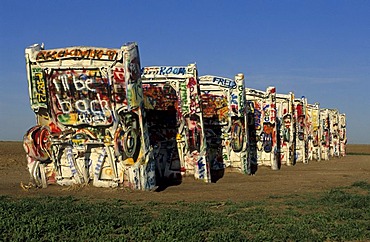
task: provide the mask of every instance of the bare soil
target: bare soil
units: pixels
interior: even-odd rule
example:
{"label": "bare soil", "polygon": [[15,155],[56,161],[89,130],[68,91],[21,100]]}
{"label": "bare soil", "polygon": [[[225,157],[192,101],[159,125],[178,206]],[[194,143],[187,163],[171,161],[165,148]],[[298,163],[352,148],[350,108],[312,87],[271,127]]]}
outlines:
{"label": "bare soil", "polygon": [[64,187],[57,185],[51,185],[44,189],[39,188],[23,189],[21,183],[26,184],[30,182],[25,154],[21,142],[0,141],[0,196],[9,196],[14,198],[56,196],[73,196],[77,198],[98,199],[117,199],[138,202],[154,201],[159,202],[166,202],[185,201],[189,202],[202,201],[242,201],[261,200],[270,197],[321,193],[335,187],[348,186],[358,181],[364,181],[370,183],[370,145],[347,145],[347,156],[339,158],[333,158],[328,161],[312,161],[308,164],[299,163],[292,167],[284,166],[278,171],[274,171],[267,167],[259,167],[255,176],[244,175],[236,171],[227,170],[222,178],[215,183],[205,183],[186,176],[180,184],[164,188],[160,192],[150,191],[132,191],[121,188],[97,188],[90,185],[82,187]]}

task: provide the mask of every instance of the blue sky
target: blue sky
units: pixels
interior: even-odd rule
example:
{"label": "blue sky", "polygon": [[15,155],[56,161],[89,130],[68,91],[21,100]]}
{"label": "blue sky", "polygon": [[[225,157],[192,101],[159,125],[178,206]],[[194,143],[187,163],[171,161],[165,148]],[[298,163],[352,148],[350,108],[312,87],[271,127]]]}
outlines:
{"label": "blue sky", "polygon": [[348,144],[370,144],[370,1],[331,1],[316,0],[299,1],[293,0],[265,1],[227,0],[147,1],[141,0],[129,1],[123,0],[101,1],[94,0],[62,1],[38,0],[32,1],[2,0],[0,8],[0,82],[2,86],[0,90],[0,140],[21,140],[24,133],[36,123],[29,102],[24,53],[26,47],[35,43],[44,43],[46,49],[74,46],[90,46],[116,48],[127,42],[133,41],[138,42],[142,66],[157,65],[185,65],[196,61],[200,75],[208,74],[233,78],[236,73],[244,73],[247,87],[264,90],[268,86],[276,86],[278,94],[293,91],[297,97],[306,96],[309,103],[319,102],[323,108],[336,108],[347,115]]}

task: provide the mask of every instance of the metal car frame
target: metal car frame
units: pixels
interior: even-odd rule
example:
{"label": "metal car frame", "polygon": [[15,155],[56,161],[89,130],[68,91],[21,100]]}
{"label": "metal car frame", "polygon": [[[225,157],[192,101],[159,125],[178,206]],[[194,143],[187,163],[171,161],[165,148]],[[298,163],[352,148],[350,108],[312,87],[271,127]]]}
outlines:
{"label": "metal car frame", "polygon": [[155,178],[154,165],[149,147],[149,141],[146,123],[143,117],[143,108],[142,91],[140,77],[140,61],[137,43],[128,43],[117,49],[81,46],[45,50],[43,45],[37,44],[31,46],[25,50],[31,108],[34,112],[36,117],[36,126],[30,129],[24,137],[24,143],[32,179],[40,186],[45,187],[49,184],[56,183],[60,185],[82,185],[87,184],[91,181],[94,186],[101,187],[116,187],[121,185],[132,189],[149,190],[155,188]]}

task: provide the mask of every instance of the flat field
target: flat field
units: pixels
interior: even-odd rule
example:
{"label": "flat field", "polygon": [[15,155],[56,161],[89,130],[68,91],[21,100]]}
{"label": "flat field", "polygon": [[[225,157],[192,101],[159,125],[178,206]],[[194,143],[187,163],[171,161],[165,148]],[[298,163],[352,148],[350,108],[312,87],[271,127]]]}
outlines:
{"label": "flat field", "polygon": [[340,158],[333,158],[328,161],[312,161],[308,164],[297,163],[294,167],[282,166],[279,171],[274,171],[267,167],[259,167],[255,176],[249,176],[233,171],[226,171],[223,177],[215,183],[208,184],[190,177],[183,178],[182,183],[175,186],[170,186],[158,192],[131,191],[121,188],[97,188],[90,185],[83,187],[64,187],[52,184],[45,189],[34,189],[23,190],[20,183],[26,184],[30,181],[25,154],[21,142],[10,142],[0,141],[0,196],[8,196],[16,198],[44,196],[73,196],[78,198],[99,199],[117,199],[131,201],[152,202],[170,202],[183,201],[187,202],[208,201],[228,201],[239,202],[261,200],[273,196],[278,196],[308,194],[313,194],[329,190],[336,187],[347,186],[360,181],[370,183],[370,145],[347,145],[347,151],[348,155]]}
{"label": "flat field", "polygon": [[233,171],[226,171],[223,177],[215,183],[207,184],[189,177],[184,177],[181,184],[170,186],[160,191],[133,191],[121,188],[97,188],[90,185],[82,187],[63,187],[53,184],[44,189],[23,189],[20,183],[27,184],[29,180],[25,156],[21,142],[0,142],[0,241],[11,241],[370,241],[370,145],[348,145],[348,156],[324,161],[313,161],[308,164],[297,164],[292,167],[283,166],[280,171],[273,171],[267,167],[259,167],[255,176],[249,176]]}

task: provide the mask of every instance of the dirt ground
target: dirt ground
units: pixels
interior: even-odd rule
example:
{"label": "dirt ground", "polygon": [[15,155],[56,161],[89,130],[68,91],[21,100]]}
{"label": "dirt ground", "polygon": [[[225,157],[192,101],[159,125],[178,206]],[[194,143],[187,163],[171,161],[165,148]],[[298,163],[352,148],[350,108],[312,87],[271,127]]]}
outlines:
{"label": "dirt ground", "polygon": [[99,199],[116,199],[140,202],[152,201],[165,202],[186,201],[190,202],[199,201],[239,201],[262,200],[271,196],[296,195],[326,191],[331,188],[350,185],[357,181],[370,182],[370,145],[347,145],[347,157],[333,158],[328,161],[312,161],[308,164],[299,163],[292,167],[282,166],[279,171],[274,171],[267,167],[259,167],[255,176],[249,176],[233,171],[226,171],[223,177],[215,183],[207,183],[188,177],[183,178],[182,184],[168,187],[160,192],[148,191],[132,191],[121,188],[97,188],[90,185],[83,187],[64,187],[57,185],[51,185],[44,189],[34,189],[25,190],[20,187],[21,181],[26,185],[29,181],[29,176],[25,154],[21,142],[14,142],[0,141],[0,196],[5,195],[16,198],[22,197],[57,196],[74,196],[78,198]]}

